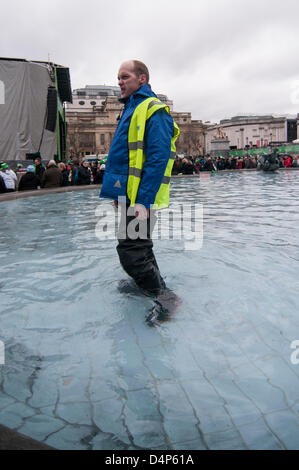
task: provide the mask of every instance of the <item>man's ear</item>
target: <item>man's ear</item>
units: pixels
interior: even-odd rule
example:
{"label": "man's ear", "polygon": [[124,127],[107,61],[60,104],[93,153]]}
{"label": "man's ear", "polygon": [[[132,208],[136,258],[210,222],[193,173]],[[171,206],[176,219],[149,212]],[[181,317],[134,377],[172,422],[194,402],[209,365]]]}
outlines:
{"label": "man's ear", "polygon": [[146,75],[144,74],[140,74],[139,79],[140,84],[142,85],[146,83]]}

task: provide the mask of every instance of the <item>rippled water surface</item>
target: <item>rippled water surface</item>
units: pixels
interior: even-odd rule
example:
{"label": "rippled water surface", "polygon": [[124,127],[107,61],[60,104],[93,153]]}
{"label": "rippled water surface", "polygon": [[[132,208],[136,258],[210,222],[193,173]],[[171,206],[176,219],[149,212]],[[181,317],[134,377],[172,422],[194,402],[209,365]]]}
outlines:
{"label": "rippled water surface", "polygon": [[144,321],[152,300],[118,293],[117,282],[127,277],[119,266],[115,240],[99,240],[95,231],[104,201],[99,201],[97,190],[55,194],[1,203],[0,261],[1,339],[5,346],[5,364],[0,366],[0,423],[60,449],[299,449],[299,362],[299,352],[291,348],[291,343],[299,338],[299,240],[299,171],[281,171],[274,175],[257,172],[220,173],[199,178],[179,178],[172,181],[171,200],[177,203],[203,203],[203,243],[200,250],[186,250],[182,240],[155,240],[155,253],[162,273],[169,287],[175,290],[183,302],[170,322],[151,328]]}

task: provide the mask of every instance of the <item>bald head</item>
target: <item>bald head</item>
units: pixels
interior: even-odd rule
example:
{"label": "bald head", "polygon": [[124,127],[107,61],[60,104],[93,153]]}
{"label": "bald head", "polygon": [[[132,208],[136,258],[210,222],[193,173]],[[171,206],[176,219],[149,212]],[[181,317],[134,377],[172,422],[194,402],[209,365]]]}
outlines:
{"label": "bald head", "polygon": [[131,60],[125,62],[121,64],[118,74],[118,83],[120,87],[121,92],[121,96],[123,99],[127,98],[145,84],[147,84],[149,80],[149,73],[147,67],[142,62],[135,60]]}

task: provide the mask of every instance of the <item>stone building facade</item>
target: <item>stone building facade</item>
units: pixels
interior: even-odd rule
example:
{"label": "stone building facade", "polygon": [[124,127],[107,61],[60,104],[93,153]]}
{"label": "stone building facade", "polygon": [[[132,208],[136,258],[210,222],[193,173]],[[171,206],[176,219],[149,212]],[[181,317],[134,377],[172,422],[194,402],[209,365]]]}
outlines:
{"label": "stone building facade", "polygon": [[289,118],[285,116],[277,117],[270,115],[264,116],[236,116],[229,119],[221,120],[219,124],[215,124],[208,127],[205,141],[207,154],[211,150],[213,138],[219,130],[223,131],[229,142],[230,149],[259,148],[282,143],[291,142],[297,138],[297,122],[296,118]]}
{"label": "stone building facade", "polygon": [[[85,88],[74,90],[73,95],[73,103],[66,106],[66,116],[68,124],[68,152],[70,157],[83,157],[87,155],[102,155],[108,153],[117,124],[117,120],[122,110],[123,106],[119,101],[120,96],[119,87],[105,86],[86,86]],[[177,153],[183,153],[187,155],[203,155],[204,151],[204,131],[205,127],[202,121],[196,121],[191,119],[191,113],[181,113],[173,111],[173,102],[164,95],[158,94],[158,98],[169,106],[171,114],[180,128],[181,133],[176,143],[177,149]]]}
{"label": "stone building facade", "polygon": [[66,116],[68,124],[68,152],[70,157],[82,157],[93,154],[107,154],[115,131],[118,117],[121,111],[122,105],[118,102],[119,94],[119,87],[95,86],[86,86],[86,89],[78,89],[73,92],[73,103],[66,106]]}
{"label": "stone building facade", "polygon": [[178,125],[181,133],[179,137],[176,142],[176,146],[177,154],[182,154],[195,156],[204,155],[205,151],[205,134],[207,127],[201,120],[192,120],[190,112],[171,112],[172,116],[175,121]]}
{"label": "stone building facade", "polygon": [[[215,135],[224,134],[228,149],[258,148],[281,143],[291,142],[297,138],[297,126],[299,126],[299,119],[283,116],[276,117],[271,115],[259,116],[236,116],[229,119],[221,120],[219,124],[204,123],[200,120],[192,120],[191,112],[179,112],[173,111],[173,102],[164,95],[158,94],[159,99],[168,105],[172,116],[179,126],[181,133],[176,142],[177,154],[182,154],[196,156],[209,153],[213,154],[213,147],[215,147]],[[108,154],[109,150],[117,125],[117,120],[122,111],[123,105],[119,102],[120,94],[119,87],[101,85],[93,86],[88,86],[73,91],[73,103],[68,103],[66,107],[66,117],[68,125],[68,153],[70,157],[79,156]]]}

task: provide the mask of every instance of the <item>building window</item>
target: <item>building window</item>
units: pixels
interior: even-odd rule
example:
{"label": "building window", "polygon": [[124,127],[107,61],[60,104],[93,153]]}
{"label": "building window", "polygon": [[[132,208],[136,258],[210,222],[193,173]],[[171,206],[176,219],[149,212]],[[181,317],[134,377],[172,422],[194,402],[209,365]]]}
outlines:
{"label": "building window", "polygon": [[101,134],[100,138],[101,144],[102,145],[106,144],[105,143],[105,134]]}
{"label": "building window", "polygon": [[95,107],[96,103],[95,101],[91,101],[90,103],[93,107],[94,105]]}
{"label": "building window", "polygon": [[85,101],[79,101],[79,105],[84,105],[85,103]]}
{"label": "building window", "polygon": [[80,132],[79,137],[80,146],[94,146],[95,142],[95,134],[89,133],[81,133]]}

